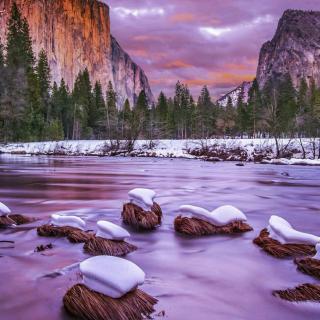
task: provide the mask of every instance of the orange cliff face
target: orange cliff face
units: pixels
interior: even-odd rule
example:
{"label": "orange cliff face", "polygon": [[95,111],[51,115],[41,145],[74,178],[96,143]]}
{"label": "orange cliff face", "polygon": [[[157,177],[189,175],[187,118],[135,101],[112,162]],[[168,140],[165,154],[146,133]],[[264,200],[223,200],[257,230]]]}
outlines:
{"label": "orange cliff face", "polygon": [[[145,90],[151,101],[154,100],[146,77],[141,69],[128,57],[130,62],[114,56],[113,43],[115,42],[111,40],[110,27],[109,6],[95,0],[15,0],[22,13],[28,20],[35,53],[37,55],[42,48],[46,50],[51,69],[52,79],[58,83],[63,78],[71,89],[78,73],[87,67],[93,83],[99,80],[106,91],[108,82],[112,81],[118,93],[119,106],[121,106],[127,97],[132,105],[141,90]],[[6,36],[6,27],[12,4],[14,0],[0,0],[0,34],[1,42],[4,43]],[[119,45],[120,51],[119,56],[126,55]]]}

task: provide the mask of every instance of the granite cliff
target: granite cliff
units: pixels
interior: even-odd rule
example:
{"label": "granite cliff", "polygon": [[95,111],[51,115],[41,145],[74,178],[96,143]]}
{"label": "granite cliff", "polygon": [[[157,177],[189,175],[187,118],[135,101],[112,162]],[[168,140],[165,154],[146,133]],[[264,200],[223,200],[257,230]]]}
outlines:
{"label": "granite cliff", "polygon": [[[109,7],[96,0],[56,0],[52,1],[42,0],[16,0],[22,14],[28,21],[33,42],[33,49],[37,55],[42,48],[47,52],[53,80],[59,82],[63,77],[71,89],[79,71],[87,67],[93,83],[99,79],[105,91],[108,83],[111,80],[118,94],[118,103],[121,107],[127,97],[132,106],[141,90],[145,90],[150,102],[154,100],[146,75],[140,67],[133,62],[129,56],[112,36],[110,32],[110,26]],[[0,38],[3,43],[6,37],[6,27],[12,4],[14,0],[0,0]]]}

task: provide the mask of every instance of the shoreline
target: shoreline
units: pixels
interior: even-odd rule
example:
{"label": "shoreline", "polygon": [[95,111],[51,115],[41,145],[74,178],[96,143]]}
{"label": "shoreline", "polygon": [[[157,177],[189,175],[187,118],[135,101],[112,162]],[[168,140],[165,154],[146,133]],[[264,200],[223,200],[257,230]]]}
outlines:
{"label": "shoreline", "polygon": [[[276,154],[274,139],[211,139],[209,140],[157,140],[153,141],[145,140],[137,140],[134,145],[133,149],[129,151],[126,147],[128,141],[90,140],[74,140],[20,143],[12,143],[0,145],[0,154],[38,156],[71,156],[78,157],[85,156],[108,157],[126,157],[166,158],[192,159],[213,162],[232,162],[265,164],[286,165],[320,166],[320,160],[319,155],[314,153],[314,143],[320,143],[320,139],[316,140],[304,139],[300,141],[297,139],[284,139],[280,140],[281,145],[284,146],[282,151],[285,156],[278,158]],[[305,153],[305,158],[303,158],[301,142]],[[316,158],[311,158],[316,154]]]}

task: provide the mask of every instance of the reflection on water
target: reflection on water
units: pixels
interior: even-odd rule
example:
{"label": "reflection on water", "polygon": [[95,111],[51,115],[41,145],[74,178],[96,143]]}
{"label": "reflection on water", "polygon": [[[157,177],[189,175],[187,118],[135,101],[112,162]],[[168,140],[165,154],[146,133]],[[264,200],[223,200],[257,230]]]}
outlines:
{"label": "reflection on water", "polygon": [[[86,219],[91,230],[97,220],[104,218],[119,224],[121,208],[129,190],[135,187],[155,188],[159,196],[158,200],[164,211],[164,223],[156,232],[139,234],[132,231],[132,243],[138,246],[139,250],[129,255],[128,259],[132,260],[147,272],[147,280],[142,289],[159,298],[158,311],[165,310],[167,319],[217,319],[221,320],[240,319],[289,319],[319,319],[320,308],[318,304],[292,304],[277,300],[271,294],[272,289],[286,288],[314,280],[296,271],[292,262],[288,260],[278,260],[264,254],[252,244],[252,239],[266,224],[270,214],[279,214],[304,231],[320,235],[320,168],[292,167],[248,164],[240,168],[231,163],[209,163],[192,160],[175,159],[91,158],[76,158],[9,156],[0,156],[0,199],[16,212],[35,216],[42,220],[34,224],[44,223],[53,212],[71,213]],[[64,239],[37,238],[35,229],[30,227],[18,227],[13,229],[0,232],[0,240],[14,241],[14,246],[0,246],[0,319],[68,319],[62,308],[62,298],[66,290],[80,279],[77,264],[87,257],[82,251],[82,245],[71,245]],[[246,213],[255,231],[236,237],[221,236],[190,239],[176,235],[173,231],[172,223],[178,207],[183,204],[199,205],[211,210],[220,205],[227,204],[235,205]],[[51,243],[55,245],[53,249],[40,253],[33,252],[37,245]]]}

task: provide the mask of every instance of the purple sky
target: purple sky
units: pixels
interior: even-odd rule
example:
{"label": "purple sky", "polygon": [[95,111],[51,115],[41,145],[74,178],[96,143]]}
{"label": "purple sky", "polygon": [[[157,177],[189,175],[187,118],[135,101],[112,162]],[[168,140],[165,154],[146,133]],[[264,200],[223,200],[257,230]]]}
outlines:
{"label": "purple sky", "polygon": [[271,39],[276,29],[277,23],[284,10],[288,8],[310,10],[320,10],[320,0],[135,0],[104,0],[111,8],[111,30],[122,46],[145,71],[156,97],[161,89],[170,96],[173,92],[175,83],[180,80],[188,84],[193,94],[197,95],[201,87],[207,84],[213,96],[218,97],[234,88],[243,81],[252,79],[255,74],[260,47],[266,41]]}

